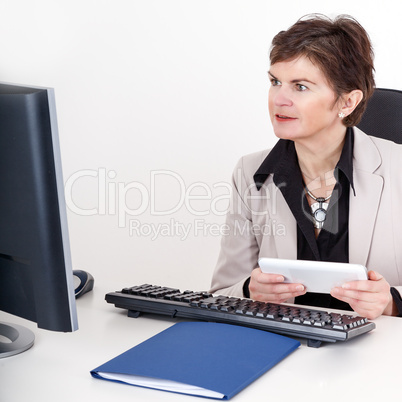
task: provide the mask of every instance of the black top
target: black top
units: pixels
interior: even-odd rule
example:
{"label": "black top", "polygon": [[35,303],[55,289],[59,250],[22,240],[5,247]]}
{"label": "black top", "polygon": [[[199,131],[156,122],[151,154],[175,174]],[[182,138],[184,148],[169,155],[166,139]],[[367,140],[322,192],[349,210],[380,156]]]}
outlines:
{"label": "black top", "polygon": [[[348,127],[342,152],[334,171],[336,182],[328,207],[326,220],[316,239],[311,211],[307,200],[305,187],[299,165],[294,142],[289,140],[279,140],[255,173],[254,178],[257,188],[260,189],[269,175],[273,173],[273,181],[280,190],[291,210],[297,222],[297,260],[310,260],[349,263],[348,219],[349,215],[349,199],[350,189],[355,194],[353,183],[353,151],[354,135],[353,129]],[[330,294],[308,293],[295,299],[295,303],[314,306],[351,310],[350,305],[334,298]]]}

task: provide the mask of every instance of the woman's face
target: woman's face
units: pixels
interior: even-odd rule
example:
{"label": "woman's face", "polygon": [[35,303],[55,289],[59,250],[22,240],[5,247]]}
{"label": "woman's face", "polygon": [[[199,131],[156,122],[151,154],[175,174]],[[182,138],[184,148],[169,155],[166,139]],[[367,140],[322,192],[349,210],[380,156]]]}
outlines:
{"label": "woman's face", "polygon": [[321,70],[305,57],[301,57],[290,61],[279,62],[272,65],[269,72],[269,77],[271,81],[271,87],[269,91],[269,112],[274,131],[278,138],[300,141],[313,139],[321,142],[329,140],[332,136],[345,131],[345,127],[338,115],[340,108],[336,103],[336,94],[329,85],[326,78]]}

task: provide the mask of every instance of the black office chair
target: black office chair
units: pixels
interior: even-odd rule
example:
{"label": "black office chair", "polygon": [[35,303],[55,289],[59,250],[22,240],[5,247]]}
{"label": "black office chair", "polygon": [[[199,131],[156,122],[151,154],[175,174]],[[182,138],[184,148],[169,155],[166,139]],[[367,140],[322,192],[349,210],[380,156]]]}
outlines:
{"label": "black office chair", "polygon": [[373,95],[368,102],[367,108],[363,116],[361,122],[356,126],[367,134],[373,136],[390,140],[400,144],[402,144],[402,91],[389,89],[376,88]]}

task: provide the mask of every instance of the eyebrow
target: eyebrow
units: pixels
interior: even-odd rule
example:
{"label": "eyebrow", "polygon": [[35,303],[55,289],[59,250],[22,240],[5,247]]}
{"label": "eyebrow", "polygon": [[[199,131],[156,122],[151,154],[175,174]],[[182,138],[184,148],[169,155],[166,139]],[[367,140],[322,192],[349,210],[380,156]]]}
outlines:
{"label": "eyebrow", "polygon": [[[312,83],[310,84],[316,85],[316,83],[310,80],[305,78],[300,78],[302,79],[295,79],[290,82],[292,83],[305,82]],[[277,77],[275,77],[269,70],[268,73],[273,79],[280,81]]]}

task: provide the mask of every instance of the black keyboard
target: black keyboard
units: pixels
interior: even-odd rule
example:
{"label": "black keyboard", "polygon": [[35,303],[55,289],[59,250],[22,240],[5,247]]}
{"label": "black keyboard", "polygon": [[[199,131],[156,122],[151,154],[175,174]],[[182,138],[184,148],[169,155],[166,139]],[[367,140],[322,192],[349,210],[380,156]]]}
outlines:
{"label": "black keyboard", "polygon": [[345,341],[370,331],[375,328],[375,324],[362,317],[357,317],[352,315],[331,313],[321,309],[314,309],[297,306],[260,302],[247,299],[223,296],[215,296],[206,292],[181,291],[171,288],[145,284],[137,286],[125,288],[119,291],[106,294],[105,298],[108,303],[112,303],[118,308],[127,309],[129,317],[137,317],[142,313],[151,313],[196,320],[219,322],[245,326],[295,337],[307,338],[309,347],[319,347],[322,342],[328,342]]}

